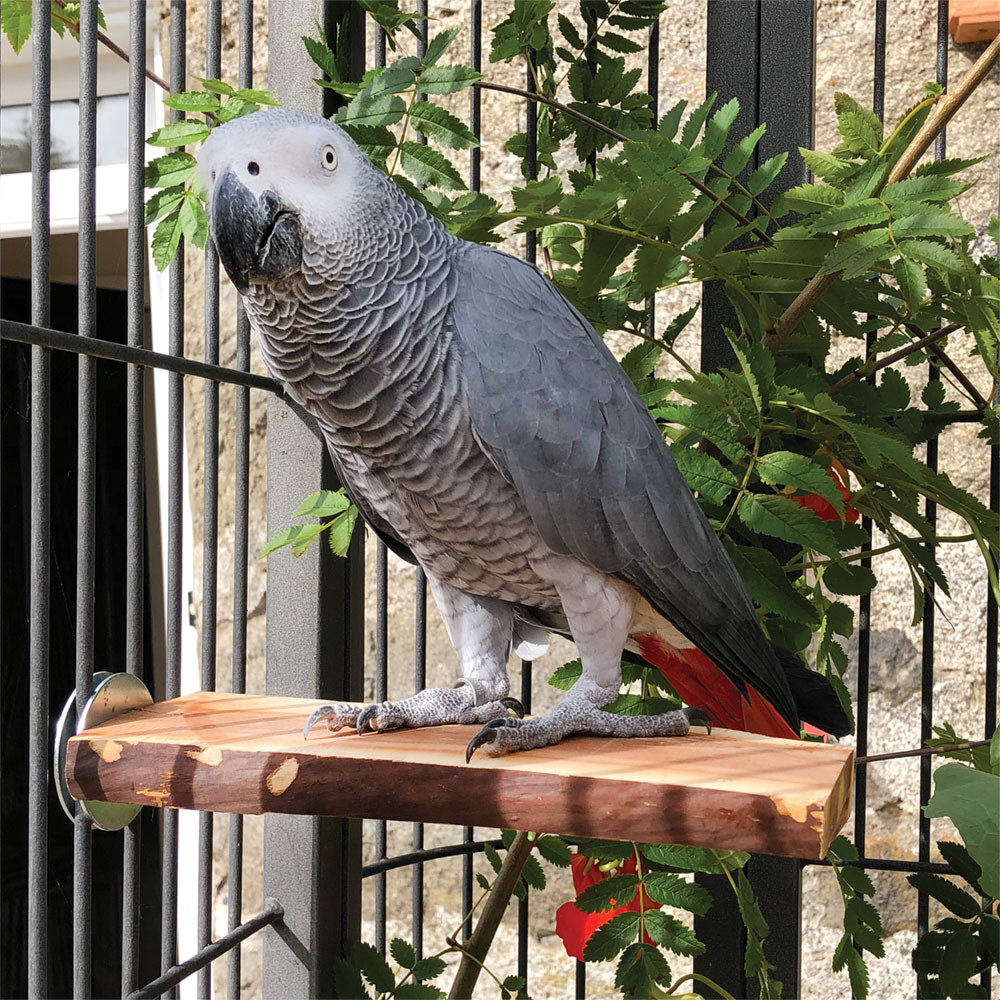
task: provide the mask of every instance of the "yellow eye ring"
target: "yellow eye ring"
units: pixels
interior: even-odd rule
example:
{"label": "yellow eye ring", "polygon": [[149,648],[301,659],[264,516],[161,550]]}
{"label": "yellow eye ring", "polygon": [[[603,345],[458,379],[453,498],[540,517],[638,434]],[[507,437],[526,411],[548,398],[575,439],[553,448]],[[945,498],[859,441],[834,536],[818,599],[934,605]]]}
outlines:
{"label": "yellow eye ring", "polygon": [[321,162],[324,168],[329,171],[335,170],[337,166],[337,156],[336,151],[332,145],[326,145],[323,149],[321,156]]}

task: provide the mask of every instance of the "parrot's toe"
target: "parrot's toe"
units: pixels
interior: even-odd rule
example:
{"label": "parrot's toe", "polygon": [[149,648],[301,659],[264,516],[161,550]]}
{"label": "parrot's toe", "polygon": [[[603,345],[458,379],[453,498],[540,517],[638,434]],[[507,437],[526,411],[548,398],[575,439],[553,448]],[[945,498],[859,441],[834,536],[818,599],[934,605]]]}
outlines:
{"label": "parrot's toe", "polygon": [[303,740],[308,739],[310,732],[317,723],[324,719],[327,729],[331,732],[336,732],[344,728],[355,725],[359,710],[356,706],[345,704],[333,704],[324,706],[312,712],[303,729]]}
{"label": "parrot's toe", "polygon": [[499,718],[486,723],[468,744],[466,751],[466,762],[469,763],[475,751],[481,747],[491,756],[497,756],[508,751],[507,741],[504,736],[504,731],[516,729],[522,720],[519,716],[518,718]]}
{"label": "parrot's toe", "polygon": [[703,709],[695,707],[686,707],[680,710],[687,718],[690,724],[695,724],[704,726],[709,734],[711,734],[712,728],[712,723],[708,715]]}
{"label": "parrot's toe", "polygon": [[[525,712],[523,705],[520,700],[510,697],[500,698],[500,704],[510,711],[519,719],[523,719]],[[497,721],[503,721],[502,719]]]}

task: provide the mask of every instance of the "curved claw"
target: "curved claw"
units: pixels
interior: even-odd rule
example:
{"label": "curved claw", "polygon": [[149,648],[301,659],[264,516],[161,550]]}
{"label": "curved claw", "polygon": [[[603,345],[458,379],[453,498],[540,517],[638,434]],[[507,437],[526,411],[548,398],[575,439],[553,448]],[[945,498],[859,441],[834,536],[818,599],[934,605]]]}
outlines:
{"label": "curved claw", "polygon": [[337,705],[327,705],[316,709],[310,716],[306,722],[303,729],[303,740],[308,739],[310,731],[320,720],[332,716],[340,715]]}
{"label": "curved claw", "polygon": [[487,743],[494,741],[493,731],[500,728],[503,728],[507,720],[503,719],[495,719],[486,723],[468,744],[466,751],[466,762],[469,763],[475,750]]}
{"label": "curved claw", "polygon": [[523,719],[525,713],[523,705],[518,699],[510,697],[500,698],[500,703],[514,714],[518,718]]}
{"label": "curved claw", "polygon": [[708,715],[703,709],[694,707],[685,707],[680,711],[688,718],[689,724],[698,724],[704,726],[709,734],[711,734],[712,728],[712,723]]}
{"label": "curved claw", "polygon": [[359,735],[364,735],[367,731],[377,732],[377,727],[371,724],[371,720],[377,715],[378,705],[370,705],[365,708],[358,714],[356,722],[356,730]]}

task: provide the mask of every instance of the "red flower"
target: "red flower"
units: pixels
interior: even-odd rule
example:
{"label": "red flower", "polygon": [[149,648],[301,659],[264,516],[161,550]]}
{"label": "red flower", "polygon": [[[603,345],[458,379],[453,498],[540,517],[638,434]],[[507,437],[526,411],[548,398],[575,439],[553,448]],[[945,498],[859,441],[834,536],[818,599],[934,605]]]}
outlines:
{"label": "red flower", "polygon": [[[852,523],[857,522],[860,516],[858,511],[848,504],[852,495],[846,487],[848,476],[846,469],[834,459],[826,474],[833,480],[844,501],[845,513],[845,521]],[[809,494],[801,496],[791,496],[793,501],[803,507],[811,510],[821,519],[825,521],[840,520],[840,515],[829,501],[817,494]]]}
{"label": "red flower", "polygon": [[[586,913],[578,908],[575,901],[570,901],[560,906],[556,913],[555,929],[557,934],[562,940],[568,955],[582,962],[586,943],[597,929],[621,913],[661,908],[661,904],[653,902],[640,888],[628,904],[614,906],[611,910],[595,913]],[[583,854],[573,854],[570,859],[575,891],[578,896],[587,888],[612,876],[600,870],[596,861]],[[622,863],[615,874],[635,874],[637,861],[632,857]],[[656,945],[652,939],[645,935],[646,944]]]}

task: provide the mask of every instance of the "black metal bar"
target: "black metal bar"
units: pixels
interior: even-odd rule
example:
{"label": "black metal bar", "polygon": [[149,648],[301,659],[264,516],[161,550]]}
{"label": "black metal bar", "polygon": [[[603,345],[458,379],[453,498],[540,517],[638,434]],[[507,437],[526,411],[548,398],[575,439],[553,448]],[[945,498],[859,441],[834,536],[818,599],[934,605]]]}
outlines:
{"label": "black metal bar", "polygon": [[379,860],[364,866],[361,873],[364,878],[373,877],[377,878],[387,872],[419,862],[425,862],[444,858],[460,856],[468,857],[481,852],[486,844],[499,849],[503,843],[499,838],[487,841],[473,841],[422,849],[418,851]]}
{"label": "black metal bar", "polygon": [[[923,614],[921,656],[921,745],[932,736],[936,609],[934,599],[935,587],[929,580],[926,585]],[[930,819],[924,815],[923,808],[931,794],[932,759],[924,756],[920,762],[920,781],[918,821],[918,861],[927,862],[930,856]],[[948,0],[939,0],[937,13],[936,78],[938,83],[947,86],[948,32]],[[929,921],[929,898],[926,892],[918,890],[917,921],[917,939],[927,932]],[[927,441],[925,463],[936,472],[938,464],[938,439],[934,437]],[[929,499],[925,505],[925,515],[932,529],[937,527],[937,505]],[[935,158],[940,160],[946,153],[946,131],[942,129],[935,142]],[[928,382],[941,378],[935,365],[928,365]]]}
{"label": "black metal bar", "polygon": [[[859,602],[857,641],[857,659],[858,663],[856,713],[856,752],[859,757],[868,754],[868,739],[871,633],[871,593],[861,595]],[[873,110],[880,120],[884,119],[886,32],[886,0],[876,0],[875,11],[873,91]],[[854,838],[858,851],[862,854],[866,851],[867,770],[862,768],[855,771],[855,806]],[[877,340],[877,330],[870,330],[866,338],[866,356],[871,356]],[[864,515],[861,524],[870,541],[873,527],[872,519]],[[861,566],[870,570],[873,560],[869,557],[861,560]]]}
{"label": "black metal bar", "polygon": [[[95,360],[82,354],[78,358],[77,426],[77,466],[76,625],[75,678],[77,718],[81,717],[93,683],[95,575],[95,526],[96,440]],[[83,0],[79,12],[79,101],[78,328],[82,336],[96,335],[96,208],[97,0]],[[73,996],[79,1000],[91,996],[92,968],[91,933],[92,907],[92,828],[89,816],[79,809],[74,817],[73,876]]]}
{"label": "black metal bar", "polygon": [[128,1000],[151,1000],[175,989],[177,985],[195,973],[203,969],[251,936],[266,927],[282,923],[285,908],[273,898],[268,898],[262,911],[215,941],[200,949],[194,956],[165,970],[163,974],[151,983],[126,995]]}
{"label": "black metal bar", "polygon": [[[28,996],[42,998],[48,996],[48,779],[50,772],[49,717],[50,485],[51,358],[48,350],[37,346],[32,349],[31,374],[30,452],[31,456],[30,565],[28,799]],[[50,225],[49,214],[51,34],[43,18],[39,28],[33,32],[31,158],[32,192],[31,265],[31,323],[47,326],[50,315]]]}
{"label": "black metal bar", "polygon": [[[61,350],[136,365],[164,370],[178,376],[189,375],[235,385],[264,390],[284,398],[284,392],[278,383],[267,377],[190,359],[178,354],[165,354],[143,348],[124,345],[95,338],[85,339],[76,334],[53,330],[44,325],[31,325],[0,318],[0,335],[2,339],[31,344],[49,349]],[[178,378],[178,385],[184,385]]]}
{"label": "black metal bar", "polygon": [[[217,575],[218,538],[218,476],[219,384],[207,379],[204,383],[202,571],[200,686],[202,690],[214,690],[216,674]],[[205,948],[212,941],[213,886],[213,848],[214,814],[203,810],[198,816],[197,935],[198,948]],[[209,241],[205,248],[204,271],[204,361],[209,364],[219,364],[219,260],[213,242]],[[208,0],[206,7],[206,57],[205,74],[207,79],[221,78],[221,43],[222,9],[221,0]],[[196,979],[196,989],[199,997],[211,996],[211,964],[199,968]]]}
{"label": "black metal bar", "polygon": [[575,1000],[585,1000],[586,996],[586,963],[577,960],[575,963],[574,986],[574,994]]}
{"label": "black metal bar", "polygon": [[[163,697],[170,699],[180,695],[182,615],[183,616],[182,570],[184,409],[183,382],[179,374],[173,373],[168,378],[168,418],[167,583],[165,599],[166,635],[166,664]],[[177,932],[178,813],[173,810],[164,810],[161,823],[162,880],[160,969],[164,974],[177,963]],[[184,243],[183,237],[170,267],[168,300],[169,353],[179,357],[184,353]],[[181,0],[170,0],[170,84],[172,93],[182,92],[186,86],[186,3]],[[171,110],[170,121],[181,120],[183,113]],[[173,998],[176,994],[172,988],[166,995]]]}
{"label": "black metal bar", "polygon": [[[127,269],[127,341],[132,348],[142,348],[145,334],[145,232],[143,224],[145,129],[146,4],[141,0],[130,0],[129,15],[128,194]],[[143,599],[145,588],[142,584],[144,536],[144,483],[142,421],[142,371],[130,368],[127,375],[126,482],[126,671],[141,677],[143,670]],[[121,993],[125,995],[135,988],[139,980],[141,871],[141,820],[138,816],[123,832]]]}
{"label": "black metal bar", "polygon": [[[248,561],[249,553],[250,396],[248,387],[238,386],[235,390],[234,471],[234,556],[232,670],[231,690],[242,694],[246,689]],[[229,861],[227,885],[227,931],[231,933],[239,926],[242,915],[243,842],[244,823],[242,814],[232,813],[229,818]],[[238,86],[244,89],[253,87],[253,0],[240,0],[238,15],[238,39],[239,53]],[[236,330],[236,369],[250,371],[250,326],[242,301],[238,299]],[[226,994],[229,1000],[239,1000],[241,993],[241,945],[237,944],[227,953],[226,976]]]}
{"label": "black metal bar", "polygon": [[[412,943],[418,960],[423,957],[424,877],[423,864],[419,859],[424,847],[424,824],[414,822],[412,832],[412,846],[415,859],[411,876],[412,922]],[[427,585],[425,572],[418,567],[415,574],[415,638],[414,691],[422,691],[426,686],[427,601]]]}
{"label": "black metal bar", "polygon": [[[958,874],[949,865],[939,862],[928,862],[868,858],[862,857],[853,865],[869,870],[877,870],[908,873],[928,872],[937,874],[952,875]],[[831,861],[824,859],[823,860],[805,861],[804,864],[808,865],[831,866]]]}
{"label": "black metal bar", "polygon": [[[376,657],[375,702],[380,703],[387,699],[388,650],[388,584],[387,547],[380,539],[377,544],[376,561]],[[374,908],[376,947],[382,953],[386,951],[387,881],[383,871],[376,874]],[[375,826],[375,852],[377,865],[387,857],[387,821],[377,820]]]}

